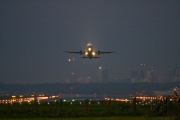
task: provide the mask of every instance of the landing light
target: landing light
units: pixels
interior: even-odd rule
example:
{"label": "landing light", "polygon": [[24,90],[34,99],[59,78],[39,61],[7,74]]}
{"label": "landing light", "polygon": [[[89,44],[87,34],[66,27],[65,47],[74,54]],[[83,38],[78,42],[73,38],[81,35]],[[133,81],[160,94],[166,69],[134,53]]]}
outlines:
{"label": "landing light", "polygon": [[92,52],[93,57],[95,54],[95,52]]}
{"label": "landing light", "polygon": [[88,52],[85,52],[85,55],[88,55]]}
{"label": "landing light", "polygon": [[91,51],[93,49],[89,48],[88,47],[88,51]]}

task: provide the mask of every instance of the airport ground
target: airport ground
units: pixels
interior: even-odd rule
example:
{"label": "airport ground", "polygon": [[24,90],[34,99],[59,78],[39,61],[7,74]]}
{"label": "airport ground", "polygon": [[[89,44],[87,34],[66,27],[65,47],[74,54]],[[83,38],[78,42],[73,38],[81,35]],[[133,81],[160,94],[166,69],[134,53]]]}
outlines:
{"label": "airport ground", "polygon": [[0,104],[0,119],[3,120],[10,120],[14,119],[27,120],[60,120],[110,120],[120,120],[118,119],[125,120],[179,120],[180,116],[179,112],[180,108],[179,106],[179,102],[172,101],[168,101],[168,107],[165,101],[160,101],[148,104],[148,102],[144,104],[141,102],[136,101],[137,104],[133,104],[133,102],[123,102],[111,101],[107,100],[109,101],[87,101],[77,102],[73,101],[65,102],[64,101],[60,102],[56,101],[52,102],[41,102],[37,103],[31,102],[27,103]]}

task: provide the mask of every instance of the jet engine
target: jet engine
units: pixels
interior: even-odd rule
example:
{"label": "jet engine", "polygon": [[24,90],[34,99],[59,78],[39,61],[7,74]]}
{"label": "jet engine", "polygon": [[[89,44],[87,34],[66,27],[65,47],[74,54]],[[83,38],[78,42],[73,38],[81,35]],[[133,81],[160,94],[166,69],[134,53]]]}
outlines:
{"label": "jet engine", "polygon": [[102,54],[100,53],[102,52],[98,51],[98,55]]}

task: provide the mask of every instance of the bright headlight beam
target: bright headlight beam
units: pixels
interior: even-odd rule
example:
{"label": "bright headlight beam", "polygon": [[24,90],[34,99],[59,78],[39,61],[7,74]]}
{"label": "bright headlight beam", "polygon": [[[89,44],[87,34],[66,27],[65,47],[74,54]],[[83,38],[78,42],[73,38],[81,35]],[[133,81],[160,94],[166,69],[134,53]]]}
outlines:
{"label": "bright headlight beam", "polygon": [[88,47],[88,51],[91,51],[93,49],[89,48]]}
{"label": "bright headlight beam", "polygon": [[93,57],[95,54],[95,52],[92,52]]}

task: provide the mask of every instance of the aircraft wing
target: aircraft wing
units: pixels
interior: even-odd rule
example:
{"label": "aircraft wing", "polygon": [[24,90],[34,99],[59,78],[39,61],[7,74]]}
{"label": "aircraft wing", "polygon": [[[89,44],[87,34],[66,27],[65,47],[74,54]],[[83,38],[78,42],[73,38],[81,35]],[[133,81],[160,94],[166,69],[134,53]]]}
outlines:
{"label": "aircraft wing", "polygon": [[79,54],[81,52],[76,52],[64,51],[67,53],[75,53]]}
{"label": "aircraft wing", "polygon": [[101,52],[100,50],[100,54],[112,53],[117,53],[115,52]]}
{"label": "aircraft wing", "polygon": [[83,51],[71,51],[73,52],[69,51],[64,51],[67,53],[71,53],[80,54],[81,55],[86,53]]}

